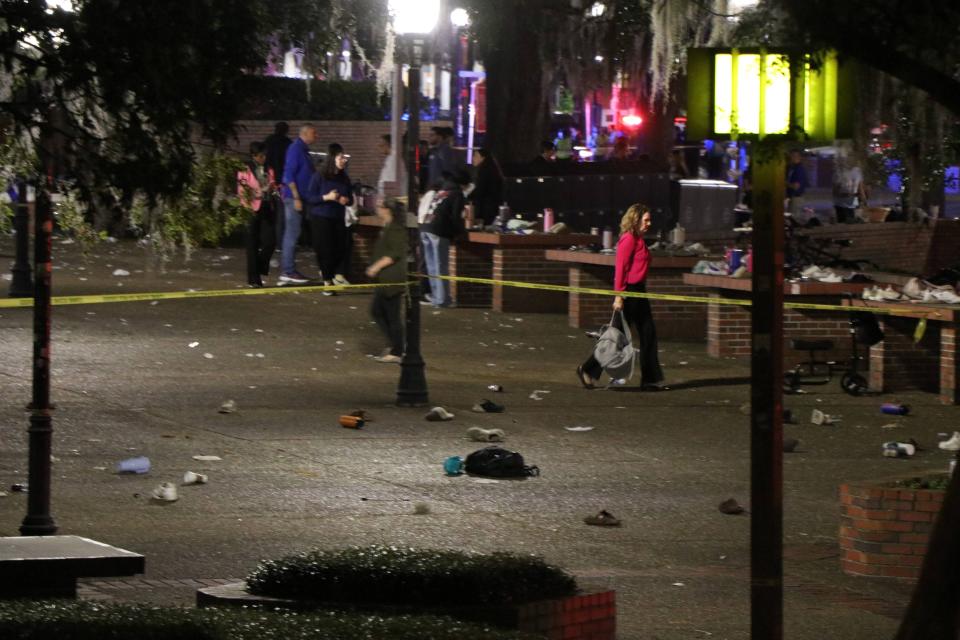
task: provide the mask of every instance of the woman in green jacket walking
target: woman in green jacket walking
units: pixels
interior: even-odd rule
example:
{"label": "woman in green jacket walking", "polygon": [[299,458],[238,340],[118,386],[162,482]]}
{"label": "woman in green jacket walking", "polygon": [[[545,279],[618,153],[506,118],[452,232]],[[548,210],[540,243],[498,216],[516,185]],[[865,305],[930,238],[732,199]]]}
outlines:
{"label": "woman in green jacket walking", "polygon": [[383,223],[383,228],[373,249],[372,262],[366,271],[367,276],[386,286],[380,286],[375,289],[371,307],[371,315],[388,340],[390,345],[381,356],[375,358],[378,362],[389,363],[400,363],[404,351],[403,328],[401,317],[401,307],[404,288],[407,277],[407,263],[408,243],[405,223],[405,214],[402,204],[394,200],[389,200],[378,205],[376,211],[377,215]]}

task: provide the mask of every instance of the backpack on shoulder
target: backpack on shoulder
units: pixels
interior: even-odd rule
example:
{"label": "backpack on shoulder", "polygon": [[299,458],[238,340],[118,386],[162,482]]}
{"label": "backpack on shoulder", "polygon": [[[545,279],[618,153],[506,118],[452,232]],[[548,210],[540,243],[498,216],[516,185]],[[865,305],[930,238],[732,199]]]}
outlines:
{"label": "backpack on shoulder", "polygon": [[526,465],[522,455],[496,446],[490,446],[473,452],[467,456],[465,463],[465,471],[470,474],[493,477],[518,477],[539,476],[539,467]]}

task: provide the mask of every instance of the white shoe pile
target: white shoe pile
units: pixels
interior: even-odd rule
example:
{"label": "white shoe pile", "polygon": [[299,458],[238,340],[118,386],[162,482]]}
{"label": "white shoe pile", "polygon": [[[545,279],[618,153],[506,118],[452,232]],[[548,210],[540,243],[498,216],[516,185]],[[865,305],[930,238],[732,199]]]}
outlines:
{"label": "white shoe pile", "polygon": [[960,297],[954,287],[948,284],[942,285],[935,285],[926,281],[922,281],[917,278],[911,278],[904,286],[902,291],[905,296],[916,301],[931,304],[960,304]]}
{"label": "white shoe pile", "polygon": [[904,294],[893,289],[892,285],[888,285],[884,290],[877,286],[870,287],[863,289],[862,296],[863,300],[880,301],[906,301],[910,299]]}
{"label": "white shoe pile", "polygon": [[805,278],[827,283],[838,283],[843,281],[842,277],[831,269],[827,268],[822,268],[817,265],[810,265],[801,270],[801,275]]}

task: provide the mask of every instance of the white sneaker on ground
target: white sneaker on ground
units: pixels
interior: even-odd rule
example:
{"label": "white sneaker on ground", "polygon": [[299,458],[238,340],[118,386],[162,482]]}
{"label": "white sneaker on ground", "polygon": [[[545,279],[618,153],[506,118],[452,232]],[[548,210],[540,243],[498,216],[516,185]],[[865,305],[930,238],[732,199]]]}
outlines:
{"label": "white sneaker on ground", "polygon": [[878,295],[882,300],[893,301],[900,300],[904,297],[892,288],[892,285],[888,285],[886,289],[880,290],[878,287]]}
{"label": "white sneaker on ground", "polygon": [[828,273],[824,272],[820,277],[816,278],[819,282],[828,283],[840,283],[844,280],[840,275],[832,272]]}
{"label": "white sneaker on ground", "polygon": [[955,431],[951,437],[947,440],[941,441],[938,445],[941,450],[954,451],[960,450],[960,432]]}
{"label": "white sneaker on ground", "polygon": [[385,363],[398,364],[402,362],[402,357],[391,354],[385,354],[387,355],[375,356],[373,359],[378,362]]}
{"label": "white sneaker on ground", "polygon": [[802,276],[810,278],[817,278],[825,272],[817,265],[809,265],[802,270],[801,273]]}
{"label": "white sneaker on ground", "polygon": [[946,289],[942,289],[938,290],[934,290],[932,294],[938,301],[950,304],[960,304],[960,296],[957,295],[955,291]]}

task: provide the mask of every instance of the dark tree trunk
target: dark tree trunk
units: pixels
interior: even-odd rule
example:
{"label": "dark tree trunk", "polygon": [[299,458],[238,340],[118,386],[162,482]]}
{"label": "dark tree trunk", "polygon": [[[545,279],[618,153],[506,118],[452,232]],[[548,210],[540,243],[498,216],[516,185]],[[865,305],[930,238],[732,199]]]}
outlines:
{"label": "dark tree trunk", "polygon": [[500,37],[481,45],[481,53],[487,73],[487,128],[486,143],[501,162],[513,163],[531,161],[537,154],[548,125],[548,93],[554,69],[553,65],[544,59],[542,38],[551,36],[544,26],[543,0],[502,0],[495,3],[495,11],[499,12]]}

